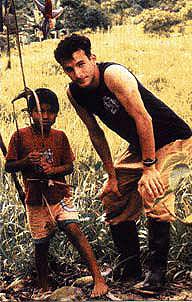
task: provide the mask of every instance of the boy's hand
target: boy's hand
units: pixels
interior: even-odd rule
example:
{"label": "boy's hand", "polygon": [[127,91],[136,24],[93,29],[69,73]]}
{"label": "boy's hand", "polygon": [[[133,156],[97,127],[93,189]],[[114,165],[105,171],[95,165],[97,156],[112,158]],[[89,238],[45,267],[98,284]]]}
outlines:
{"label": "boy's hand", "polygon": [[30,165],[35,165],[40,164],[41,156],[41,154],[39,152],[35,151],[31,152],[30,152],[27,157],[26,160]]}
{"label": "boy's hand", "polygon": [[40,164],[42,168],[44,173],[47,174],[53,174],[54,172],[54,167],[50,164],[44,160],[43,161],[42,159]]}

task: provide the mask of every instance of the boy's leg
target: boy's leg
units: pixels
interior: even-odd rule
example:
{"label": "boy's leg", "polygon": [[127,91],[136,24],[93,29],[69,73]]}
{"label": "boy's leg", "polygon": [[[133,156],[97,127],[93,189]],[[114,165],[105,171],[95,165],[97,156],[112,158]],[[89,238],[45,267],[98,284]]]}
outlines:
{"label": "boy's leg", "polygon": [[55,228],[55,224],[53,224],[52,218],[47,207],[42,205],[38,206],[31,205],[26,203],[26,211],[32,237],[34,241],[35,247],[35,259],[36,265],[39,281],[39,286],[43,291],[47,291],[48,281],[48,257],[49,239],[53,236]]}
{"label": "boy's leg", "polygon": [[35,258],[37,273],[38,273],[39,285],[40,287],[44,292],[47,291],[48,285],[48,258],[49,240],[48,242],[35,244]]}
{"label": "boy's leg", "polygon": [[80,229],[77,223],[72,223],[66,224],[61,221],[58,221],[58,224],[59,228],[65,232],[69,239],[72,243],[77,249],[83,258],[86,260],[94,280],[94,288],[92,292],[91,297],[98,297],[107,293],[108,289],[108,287],[105,282],[104,278],[102,276],[92,249],[86,237]]}

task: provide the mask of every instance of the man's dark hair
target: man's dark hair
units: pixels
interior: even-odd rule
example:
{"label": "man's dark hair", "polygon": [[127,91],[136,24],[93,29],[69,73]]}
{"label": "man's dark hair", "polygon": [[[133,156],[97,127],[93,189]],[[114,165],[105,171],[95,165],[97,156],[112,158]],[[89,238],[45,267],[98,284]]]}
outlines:
{"label": "man's dark hair", "polygon": [[90,38],[84,37],[86,36],[75,34],[73,34],[69,36],[66,36],[64,40],[61,40],[58,45],[54,52],[55,57],[56,61],[60,64],[62,64],[62,62],[66,60],[70,60],[72,57],[73,53],[81,49],[82,51],[83,49],[87,57],[90,57],[91,53],[91,43],[89,39]]}
{"label": "man's dark hair", "polygon": [[[54,92],[49,89],[45,88],[39,88],[35,90],[35,91],[39,99],[40,104],[50,104],[51,109],[51,113],[52,112],[57,114],[59,110],[59,104],[57,96]],[[36,101],[34,96],[33,94],[29,96],[28,107],[30,114],[35,107],[36,107]]]}

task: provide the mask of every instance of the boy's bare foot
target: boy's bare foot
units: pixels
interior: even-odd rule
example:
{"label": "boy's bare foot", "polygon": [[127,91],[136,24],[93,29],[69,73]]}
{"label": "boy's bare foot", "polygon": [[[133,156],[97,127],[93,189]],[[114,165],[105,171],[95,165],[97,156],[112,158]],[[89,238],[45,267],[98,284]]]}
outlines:
{"label": "boy's bare foot", "polygon": [[107,285],[104,280],[105,279],[97,281],[95,281],[95,284],[91,294],[91,298],[99,297],[106,294],[107,293],[109,289]]}

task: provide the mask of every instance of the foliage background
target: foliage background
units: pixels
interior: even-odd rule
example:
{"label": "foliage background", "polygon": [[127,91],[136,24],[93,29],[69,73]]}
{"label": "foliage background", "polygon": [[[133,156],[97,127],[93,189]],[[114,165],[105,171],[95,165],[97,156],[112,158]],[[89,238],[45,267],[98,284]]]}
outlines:
{"label": "foliage background", "polygon": [[[145,5],[150,8],[156,6],[153,10],[142,10],[139,15],[126,17],[130,4],[125,8],[118,8],[122,2],[110,1],[110,10],[107,1],[102,1],[101,6],[111,14],[117,10],[116,18],[112,21],[117,25],[120,20],[123,25],[114,26],[104,32],[100,31],[87,33],[93,44],[92,51],[97,54],[98,61],[115,61],[125,65],[150,89],[170,106],[192,126],[192,119],[191,113],[192,105],[191,99],[192,95],[191,69],[192,65],[192,41],[191,26],[188,19],[184,21],[184,16],[192,17],[186,1],[145,1]],[[65,91],[68,84],[68,79],[54,60],[53,52],[59,40],[48,40],[38,43],[34,43],[24,46],[22,50],[27,85],[32,88],[47,87],[54,90],[59,96],[61,109],[55,126],[62,129],[66,132],[76,156],[76,167],[74,175],[67,180],[74,185],[74,199],[79,210],[82,223],[82,228],[88,237],[99,261],[102,265],[106,263],[113,267],[117,261],[117,255],[114,250],[108,227],[104,222],[102,214],[102,206],[97,197],[98,192],[106,177],[100,161],[91,145],[87,132],[66,98]],[[33,259],[33,247],[24,211],[19,201],[10,176],[5,173],[3,165],[5,160],[1,157],[0,203],[1,211],[1,230],[2,278],[13,278],[17,275],[32,274],[34,266]],[[12,112],[11,101],[14,97],[23,87],[17,49],[12,49],[12,66],[11,70],[5,70],[7,61],[6,55],[2,54],[1,62],[0,111],[0,121],[1,133],[7,146],[11,135],[15,128]],[[172,241],[169,262],[169,277],[174,280],[191,278],[192,262],[191,228],[177,222],[172,225]],[[80,262],[79,256],[73,249],[64,235],[57,233],[52,242],[50,254],[50,265],[55,278],[60,278],[56,271],[57,264],[66,272],[69,267]],[[182,24],[184,30],[178,30],[178,23],[171,25],[173,33],[165,27],[164,33],[169,33],[162,36],[160,30],[154,30],[155,23],[159,13],[171,16],[175,9],[175,5],[179,6],[177,13],[183,11]],[[126,146],[126,142],[114,135],[111,131],[101,124],[105,131],[114,157]],[[143,216],[138,223],[140,227],[140,238],[142,250],[142,262],[147,254],[147,235],[145,218]],[[21,111],[27,105],[22,101],[17,103],[17,116],[20,128],[29,123],[26,113]],[[144,24],[151,24],[151,29],[146,31]],[[169,10],[161,10],[165,5],[169,6]],[[141,6],[141,1],[136,4]],[[185,2],[185,6],[179,5]],[[124,4],[129,2],[124,0]]]}

